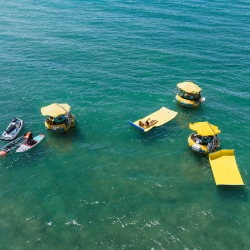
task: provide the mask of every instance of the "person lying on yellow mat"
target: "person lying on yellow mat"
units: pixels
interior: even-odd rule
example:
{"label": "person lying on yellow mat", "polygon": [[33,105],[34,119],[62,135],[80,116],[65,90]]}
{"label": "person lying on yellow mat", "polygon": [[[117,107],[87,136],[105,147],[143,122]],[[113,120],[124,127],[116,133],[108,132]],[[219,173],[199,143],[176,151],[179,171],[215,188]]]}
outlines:
{"label": "person lying on yellow mat", "polygon": [[154,125],[158,122],[157,120],[153,120],[149,122],[150,118],[149,118],[144,122],[139,121],[139,126],[143,128],[147,128]]}

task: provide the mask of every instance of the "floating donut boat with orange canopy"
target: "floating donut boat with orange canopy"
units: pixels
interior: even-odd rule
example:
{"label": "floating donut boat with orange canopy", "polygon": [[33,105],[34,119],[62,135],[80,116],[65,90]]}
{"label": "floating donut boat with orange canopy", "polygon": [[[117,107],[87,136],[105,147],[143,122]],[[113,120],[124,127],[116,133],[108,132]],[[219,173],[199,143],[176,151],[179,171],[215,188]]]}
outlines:
{"label": "floating donut boat with orange canopy", "polygon": [[205,98],[201,98],[200,92],[202,89],[197,85],[190,81],[184,81],[184,82],[177,84],[177,86],[179,90],[175,98],[176,101],[182,106],[193,108],[198,107],[200,106],[202,102],[205,102]]}

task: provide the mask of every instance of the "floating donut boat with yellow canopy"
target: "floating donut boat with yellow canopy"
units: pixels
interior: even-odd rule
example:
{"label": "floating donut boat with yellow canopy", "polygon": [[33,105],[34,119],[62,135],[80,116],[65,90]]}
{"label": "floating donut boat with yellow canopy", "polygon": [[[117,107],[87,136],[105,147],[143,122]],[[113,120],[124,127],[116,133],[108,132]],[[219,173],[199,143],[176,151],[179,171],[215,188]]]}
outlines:
{"label": "floating donut boat with yellow canopy", "polygon": [[221,131],[217,128],[219,127],[213,125],[208,122],[197,122],[199,123],[189,124],[190,129],[194,131],[198,134],[191,134],[188,139],[188,145],[195,151],[199,153],[206,154],[208,154],[220,150],[220,141],[217,136]]}
{"label": "floating donut boat with yellow canopy", "polygon": [[200,106],[202,102],[205,102],[205,98],[201,98],[200,92],[202,89],[197,85],[190,81],[184,81],[184,82],[177,84],[179,91],[176,96],[175,98],[178,103],[182,106],[193,108]]}
{"label": "floating donut boat with yellow canopy", "polygon": [[47,129],[54,132],[65,132],[71,128],[75,127],[77,126],[77,122],[74,117],[70,112],[71,107],[67,104],[59,104],[55,103],[48,106],[41,108],[41,112],[43,116],[48,116],[45,121],[45,125],[46,129]]}

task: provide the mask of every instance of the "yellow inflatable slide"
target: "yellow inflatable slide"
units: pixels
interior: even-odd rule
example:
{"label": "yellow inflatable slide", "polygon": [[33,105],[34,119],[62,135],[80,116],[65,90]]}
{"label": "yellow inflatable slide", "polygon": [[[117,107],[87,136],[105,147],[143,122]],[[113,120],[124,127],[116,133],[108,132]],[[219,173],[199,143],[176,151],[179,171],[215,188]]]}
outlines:
{"label": "yellow inflatable slide", "polygon": [[209,159],[210,163],[213,173],[215,181],[217,186],[221,185],[244,186],[246,184],[244,184],[241,176],[237,166],[234,154],[234,150],[220,150],[220,151],[212,153],[209,154]]}

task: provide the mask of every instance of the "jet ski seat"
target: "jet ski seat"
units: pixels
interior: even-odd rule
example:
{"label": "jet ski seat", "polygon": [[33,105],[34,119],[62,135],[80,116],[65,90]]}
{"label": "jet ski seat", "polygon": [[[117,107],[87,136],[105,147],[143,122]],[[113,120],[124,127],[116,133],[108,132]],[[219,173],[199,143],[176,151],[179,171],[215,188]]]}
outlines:
{"label": "jet ski seat", "polygon": [[9,133],[16,129],[16,125],[11,125],[10,127],[6,129],[6,132]]}

